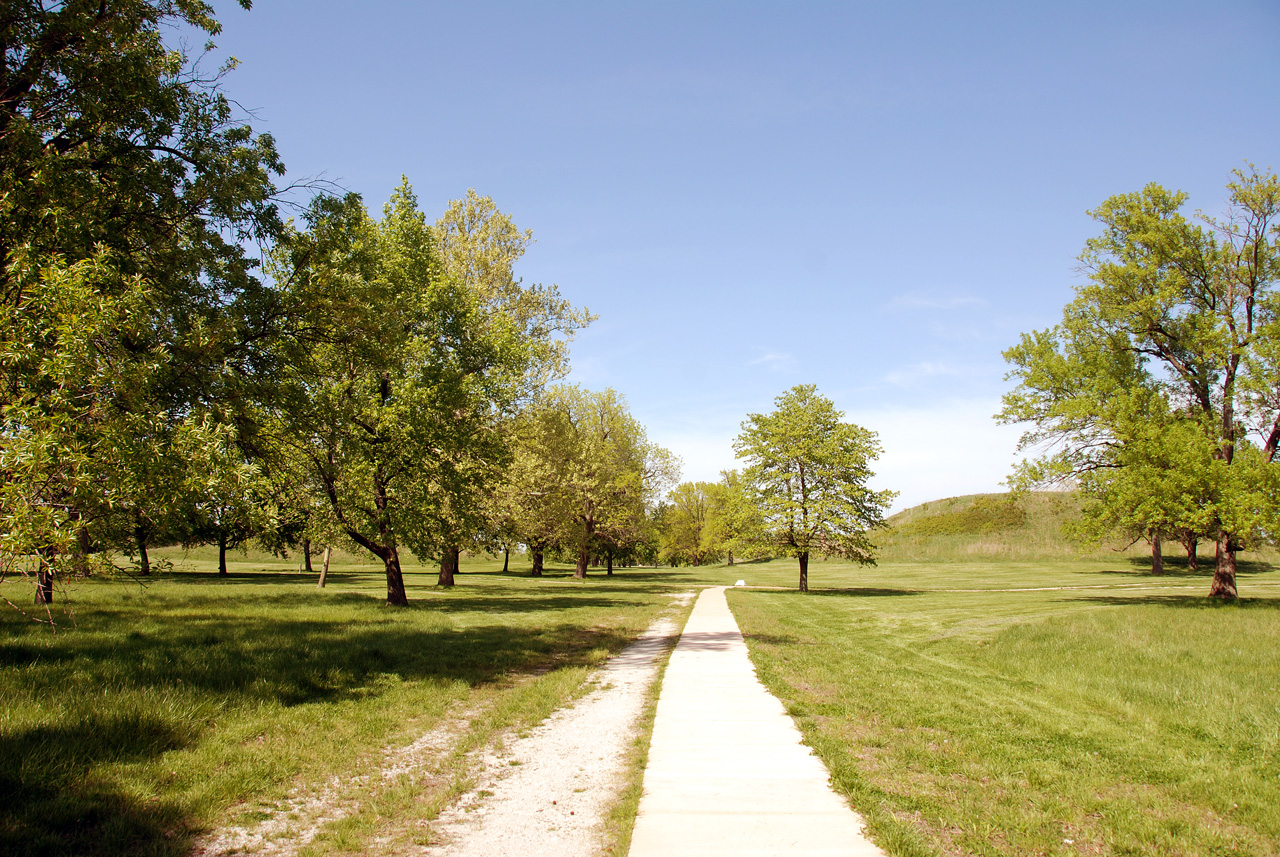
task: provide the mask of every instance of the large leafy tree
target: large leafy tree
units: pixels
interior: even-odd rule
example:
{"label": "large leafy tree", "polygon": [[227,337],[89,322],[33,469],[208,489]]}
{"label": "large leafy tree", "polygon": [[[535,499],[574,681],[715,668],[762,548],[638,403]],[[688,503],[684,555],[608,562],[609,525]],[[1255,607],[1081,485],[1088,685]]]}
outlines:
{"label": "large leafy tree", "polygon": [[[1181,530],[1192,536],[1204,533],[1217,544],[1212,596],[1236,598],[1236,552],[1274,534],[1276,517],[1276,453],[1280,440],[1280,370],[1275,358],[1280,257],[1277,253],[1280,183],[1273,174],[1237,170],[1225,218],[1189,220],[1180,213],[1187,197],[1152,184],[1138,192],[1111,197],[1092,213],[1104,231],[1088,242],[1081,258],[1088,277],[1057,327],[1028,334],[1005,355],[1019,384],[1005,399],[1001,420],[1035,423],[1023,438],[1024,447],[1041,449],[1014,477],[1023,484],[1078,477],[1107,514],[1132,526]],[[1164,495],[1161,501],[1131,508],[1135,485]],[[1173,477],[1162,481],[1152,475],[1161,468]],[[1123,477],[1106,474],[1123,468]]]}
{"label": "large leafy tree", "polygon": [[250,341],[264,315],[264,296],[244,247],[273,237],[280,227],[272,178],[283,170],[272,141],[240,122],[219,87],[220,71],[205,77],[187,55],[166,45],[161,34],[176,23],[215,35],[220,29],[207,3],[170,0],[120,0],[108,3],[10,2],[0,18],[0,418],[0,512],[5,520],[5,563],[36,555],[44,568],[55,569],[76,545],[82,553],[94,537],[130,529],[115,519],[145,520],[158,514],[152,499],[183,480],[173,474],[175,439],[217,425],[205,419],[252,368]]}
{"label": "large leafy tree", "polygon": [[678,461],[666,450],[649,441],[643,427],[627,410],[624,399],[612,390],[592,392],[573,385],[557,385],[549,388],[535,409],[523,451],[517,458],[524,473],[513,496],[522,536],[534,551],[553,540],[576,558],[575,577],[585,578],[592,554],[611,556],[630,550],[647,531],[649,509],[678,473]]}
{"label": "large leafy tree", "polygon": [[708,486],[707,522],[702,534],[703,548],[715,556],[725,555],[728,565],[734,565],[735,551],[739,558],[751,556],[766,542],[760,511],[746,482],[737,470],[721,471],[721,480]]}
{"label": "large leafy tree", "polygon": [[563,479],[572,462],[574,433],[567,413],[553,397],[543,397],[527,406],[508,427],[512,456],[494,495],[494,518],[502,532],[512,540],[526,545],[532,562],[531,576],[543,576],[545,554],[568,543],[573,512],[571,494],[564,488]]}
{"label": "large leafy tree", "polygon": [[370,218],[358,196],[317,200],[307,214],[305,230],[288,234],[274,260],[274,271],[299,330],[284,342],[293,379],[281,410],[287,418],[282,434],[309,469],[342,533],[385,563],[388,604],[407,604],[398,552],[404,544],[422,559],[440,556],[441,547],[456,543],[458,523],[467,521],[461,498],[484,489],[507,456],[502,429],[527,391],[531,345],[510,320],[486,314],[480,295],[457,278],[446,275],[435,253],[433,236],[406,181],[393,195],[379,222]]}
{"label": "large leafy tree", "polygon": [[445,212],[433,227],[438,256],[446,274],[459,280],[472,290],[488,315],[502,315],[519,331],[530,351],[526,368],[530,387],[536,389],[565,375],[568,370],[568,344],[576,332],[595,319],[588,310],[576,308],[561,295],[556,285],[526,284],[514,274],[514,267],[534,240],[531,230],[520,230],[509,214],[502,212],[491,198],[469,189],[464,197],[450,201]]}
{"label": "large leafy tree", "polygon": [[798,385],[775,399],[776,409],[768,414],[750,414],[734,444],[735,454],[746,461],[745,479],[752,485],[768,537],[775,549],[799,559],[799,591],[808,591],[808,564],[811,553],[840,556],[862,564],[875,564],[875,549],[868,531],[884,525],[884,512],[896,493],[889,491],[875,491],[866,484],[873,474],[870,465],[881,451],[875,432],[842,420],[843,415],[830,400],[817,394],[816,385]]}
{"label": "large leafy tree", "polygon": [[719,553],[708,537],[715,485],[707,482],[686,482],[678,485],[669,492],[667,500],[669,507],[664,515],[663,528],[660,539],[662,557],[675,566],[679,564],[701,565],[718,558]]}
{"label": "large leafy tree", "polygon": [[[469,189],[463,198],[452,200],[431,230],[443,274],[461,284],[480,308],[474,322],[478,326],[497,324],[520,340],[522,365],[518,396],[524,402],[550,380],[562,377],[568,369],[568,341],[593,318],[564,299],[555,285],[526,284],[514,274],[514,267],[533,240],[531,231],[519,229],[509,215],[501,211],[491,198]],[[517,435],[507,429],[485,435],[487,447],[468,437],[465,446],[441,452],[442,463],[436,501],[431,508],[438,537],[442,585],[453,585],[461,546],[489,546],[499,535],[502,521],[493,497],[500,474],[497,465],[506,462],[508,450],[501,447]]]}

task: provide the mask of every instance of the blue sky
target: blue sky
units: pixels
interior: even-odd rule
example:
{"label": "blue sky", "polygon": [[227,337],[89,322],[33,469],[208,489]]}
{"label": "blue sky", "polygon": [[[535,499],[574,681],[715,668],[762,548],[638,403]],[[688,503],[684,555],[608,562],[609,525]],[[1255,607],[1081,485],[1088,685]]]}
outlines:
{"label": "blue sky", "polygon": [[1109,196],[1155,181],[1191,193],[1191,208],[1218,209],[1231,170],[1248,162],[1280,168],[1280,5],[1274,2],[846,3],[361,3],[257,0],[251,13],[221,1],[219,50],[241,60],[224,87],[277,140],[292,178],[323,175],[380,206],[404,173],[430,217],[470,187],[490,196],[538,239],[517,272],[529,282],[550,282],[600,317],[573,345],[573,382],[621,391],[652,437],[682,457],[686,479],[710,479],[734,462],[730,445],[745,414],[770,410],[775,396],[797,383],[814,383],[855,421],[879,432],[884,448],[875,484],[902,492],[895,509],[945,496],[998,489],[1010,469],[1019,429],[994,425],[1006,369],[1000,355],[1022,332],[1054,324],[1077,279],[1075,257],[1096,229],[1086,212]]}

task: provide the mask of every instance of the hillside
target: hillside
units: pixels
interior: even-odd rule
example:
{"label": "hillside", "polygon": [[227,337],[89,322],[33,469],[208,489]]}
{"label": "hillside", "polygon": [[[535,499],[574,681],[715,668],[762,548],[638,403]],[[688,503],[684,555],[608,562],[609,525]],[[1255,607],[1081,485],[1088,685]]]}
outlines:
{"label": "hillside", "polygon": [[[881,559],[888,561],[991,559],[1002,557],[1012,559],[1083,557],[1114,557],[1119,554],[1142,556],[1150,551],[1145,542],[1126,549],[1123,542],[1098,545],[1080,545],[1063,532],[1064,525],[1079,517],[1079,498],[1074,492],[1034,492],[1014,498],[1008,493],[970,495],[927,502],[895,514],[888,519],[890,529],[878,537]],[[1176,545],[1168,545],[1165,553],[1177,554]]]}

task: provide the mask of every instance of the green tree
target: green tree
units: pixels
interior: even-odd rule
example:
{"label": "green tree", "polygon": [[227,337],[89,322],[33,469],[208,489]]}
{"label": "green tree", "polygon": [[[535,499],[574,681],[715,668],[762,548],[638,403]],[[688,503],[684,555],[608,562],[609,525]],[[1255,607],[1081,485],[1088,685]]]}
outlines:
{"label": "green tree", "polygon": [[186,55],[165,45],[161,33],[179,23],[216,35],[220,28],[206,3],[163,0],[123,0],[110,3],[12,3],[0,20],[0,245],[0,510],[7,524],[3,547],[7,569],[34,557],[46,571],[124,528],[116,525],[123,509],[145,530],[161,489],[179,482],[172,470],[179,463],[166,454],[175,435],[198,429],[236,375],[248,368],[247,328],[261,316],[264,295],[244,246],[270,239],[280,230],[272,178],[283,170],[271,139],[240,122],[220,89],[221,72],[204,78]]}
{"label": "green tree", "polygon": [[661,556],[672,564],[700,565],[718,558],[719,552],[714,549],[708,537],[712,500],[716,485],[705,482],[686,482],[676,486],[667,496],[669,507],[664,518],[664,529],[661,536]]}
{"label": "green tree", "polygon": [[[568,370],[568,342],[593,319],[587,311],[577,309],[560,295],[557,286],[527,285],[514,275],[514,266],[533,240],[531,230],[520,230],[509,215],[500,211],[492,199],[470,188],[464,198],[452,200],[431,230],[444,274],[464,286],[480,308],[475,324],[500,324],[499,336],[515,335],[521,344],[523,369],[518,397],[522,402]],[[501,467],[509,459],[504,444],[513,436],[498,423],[487,421],[459,447],[440,451],[441,464],[431,516],[438,535],[441,564],[440,585],[452,585],[461,546],[491,548],[500,528],[494,497]]]}
{"label": "green tree", "polygon": [[434,250],[432,234],[406,181],[386,205],[381,222],[371,219],[357,196],[317,200],[307,214],[307,230],[291,232],[281,244],[273,267],[299,326],[308,332],[287,342],[294,383],[283,411],[289,418],[293,453],[306,459],[342,533],[385,563],[388,604],[407,604],[398,554],[403,543],[421,558],[440,555],[440,520],[448,518],[451,493],[464,490],[478,462],[503,453],[496,439],[500,424],[524,388],[528,352],[514,327],[499,318],[483,318],[479,298],[458,280],[444,275]]}
{"label": "green tree", "polygon": [[[1276,250],[1280,186],[1274,174],[1236,171],[1226,217],[1192,222],[1179,213],[1187,197],[1152,184],[1139,192],[1111,197],[1091,214],[1103,225],[1102,235],[1089,241],[1081,258],[1088,277],[1056,328],[1025,335],[1005,356],[1019,385],[1005,397],[1002,421],[1035,423],[1023,437],[1023,447],[1041,449],[1014,476],[1020,485],[1079,477],[1108,517],[1155,530],[1171,527],[1190,539],[1202,532],[1217,542],[1217,558],[1211,596],[1236,598],[1236,552],[1274,533],[1277,510],[1272,485],[1280,422],[1280,374],[1275,358],[1275,313],[1280,262]],[[1165,494],[1160,502],[1125,511],[1136,485]],[[1144,477],[1142,467],[1169,468],[1178,478],[1161,480]],[[1171,432],[1182,439],[1177,449],[1156,439]],[[1124,477],[1106,477],[1108,469],[1129,469]],[[1201,440],[1190,444],[1187,432],[1200,432]]]}
{"label": "green tree", "polygon": [[884,513],[896,492],[871,490],[866,484],[873,474],[869,466],[881,451],[875,432],[841,420],[843,415],[830,400],[817,394],[816,385],[798,385],[775,399],[776,409],[770,414],[750,414],[734,444],[735,454],[746,461],[745,479],[752,485],[768,536],[775,549],[799,559],[799,591],[808,591],[808,563],[811,552],[840,556],[862,564],[875,564],[874,549],[868,531],[884,525]]}
{"label": "green tree", "polygon": [[567,411],[558,405],[557,396],[540,397],[524,409],[510,425],[512,456],[495,493],[496,518],[499,528],[513,540],[527,545],[532,563],[531,576],[543,576],[545,554],[560,547],[569,540],[573,511],[570,492],[564,488],[564,479],[572,463],[574,434]]}
{"label": "green tree", "polygon": [[647,531],[649,510],[664,488],[673,482],[679,465],[668,451],[648,441],[643,427],[629,413],[622,397],[612,390],[592,392],[570,384],[549,387],[543,404],[546,428],[539,454],[545,455],[544,471],[552,474],[541,497],[528,498],[564,515],[561,546],[574,554],[576,561],[575,577],[585,578],[592,553],[600,550],[608,557],[637,545]]}
{"label": "green tree", "polygon": [[539,389],[547,383],[562,377],[568,372],[568,345],[577,331],[595,319],[589,311],[575,307],[561,295],[556,285],[526,284],[514,275],[514,266],[534,241],[532,231],[519,229],[509,215],[499,210],[492,198],[469,189],[464,197],[450,201],[445,212],[433,227],[438,254],[446,274],[458,279],[474,292],[488,315],[503,315],[520,333],[530,350],[527,368],[531,389]]}
{"label": "green tree", "polygon": [[709,486],[709,497],[706,526],[703,535],[705,549],[716,556],[725,556],[730,567],[735,563],[735,551],[739,559],[755,555],[767,541],[760,511],[749,488],[737,470],[721,471],[721,480]]}

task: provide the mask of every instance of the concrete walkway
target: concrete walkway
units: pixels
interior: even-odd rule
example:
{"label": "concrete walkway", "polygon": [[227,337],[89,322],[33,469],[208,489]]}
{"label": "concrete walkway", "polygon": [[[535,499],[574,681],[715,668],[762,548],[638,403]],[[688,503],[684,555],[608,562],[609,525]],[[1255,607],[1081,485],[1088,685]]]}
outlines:
{"label": "concrete walkway", "polygon": [[830,788],[828,770],[801,742],[801,735],[781,704],[757,679],[739,628],[727,605],[723,587],[703,590],[673,653],[663,681],[629,857],[805,855],[809,857],[883,857],[884,853],[863,836],[861,818]]}

